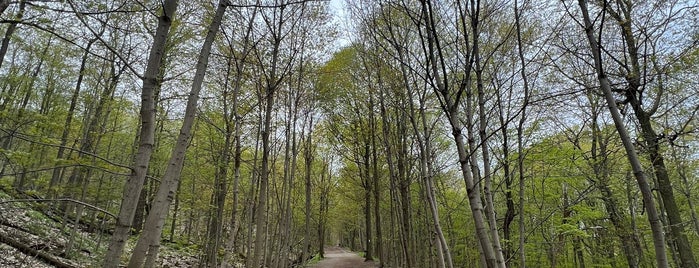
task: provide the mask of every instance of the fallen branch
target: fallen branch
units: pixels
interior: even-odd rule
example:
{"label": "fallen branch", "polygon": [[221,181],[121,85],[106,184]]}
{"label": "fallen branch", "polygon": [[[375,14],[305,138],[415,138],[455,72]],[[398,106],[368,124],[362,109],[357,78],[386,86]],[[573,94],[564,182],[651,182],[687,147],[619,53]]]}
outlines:
{"label": "fallen branch", "polygon": [[15,248],[21,252],[31,256],[34,256],[40,260],[50,265],[60,268],[76,268],[78,267],[64,262],[58,258],[50,254],[34,249],[27,245],[21,242],[0,233],[0,242],[4,243],[11,246]]}
{"label": "fallen branch", "polygon": [[11,203],[20,202],[24,203],[29,202],[70,202],[79,204],[87,207],[91,209],[96,210],[110,216],[115,219],[117,218],[115,215],[103,209],[98,207],[78,200],[66,198],[61,198],[57,199],[15,199],[0,201],[0,205],[7,203]]}

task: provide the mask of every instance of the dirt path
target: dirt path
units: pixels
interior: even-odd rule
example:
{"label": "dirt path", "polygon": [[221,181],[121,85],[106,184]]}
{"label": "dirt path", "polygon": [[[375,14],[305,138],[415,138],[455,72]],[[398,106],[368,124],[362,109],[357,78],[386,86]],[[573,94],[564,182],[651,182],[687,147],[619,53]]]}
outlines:
{"label": "dirt path", "polygon": [[330,247],[325,249],[325,259],[313,265],[309,266],[309,268],[374,268],[379,266],[373,262],[365,262],[363,258],[359,256],[355,253],[349,251],[338,247]]}

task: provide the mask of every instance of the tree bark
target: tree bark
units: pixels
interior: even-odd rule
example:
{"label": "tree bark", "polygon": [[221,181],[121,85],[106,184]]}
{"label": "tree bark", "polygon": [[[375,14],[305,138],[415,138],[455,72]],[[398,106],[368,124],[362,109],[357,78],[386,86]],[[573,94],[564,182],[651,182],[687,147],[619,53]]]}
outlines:
{"label": "tree bark", "polygon": [[[364,189],[364,196],[365,202],[364,206],[365,226],[366,235],[365,238],[366,243],[365,254],[365,261],[373,261],[373,247],[371,239],[372,235],[371,226],[371,195],[372,189],[370,179],[371,178],[370,173],[371,166],[370,162],[370,145],[367,137],[365,142],[363,158],[364,164],[363,162],[364,167],[359,169],[364,174],[360,174],[360,175]],[[360,164],[359,162],[356,164]]]}
{"label": "tree bark", "polygon": [[[309,127],[309,132],[306,143],[307,142],[304,154],[305,162],[305,202],[304,206],[305,210],[304,229],[304,242],[302,250],[302,262],[308,260],[310,252],[310,238],[311,217],[310,219],[311,211],[311,194],[312,184],[311,186],[312,165],[313,157],[311,148],[312,136],[312,130],[313,118],[311,115]],[[320,249],[324,246],[321,242]]]}
{"label": "tree bark", "polygon": [[138,150],[134,158],[134,165],[131,175],[125,185],[120,209],[114,233],[111,239],[109,248],[105,256],[103,267],[108,268],[117,268],[124,246],[129,235],[140,193],[145,179],[154,145],[155,119],[155,91],[159,85],[158,77],[162,66],[162,60],[168,35],[177,7],[177,0],[166,0],[163,4],[163,13],[158,18],[158,25],[144,75],[140,110],[141,126]]}
{"label": "tree bark", "polygon": [[[85,50],[82,56],[81,63],[75,88],[71,96],[69,107],[63,129],[60,141],[60,146],[58,150],[56,158],[59,159],[64,159],[65,149],[68,139],[75,109],[78,99],[85,73],[85,70],[89,53],[92,46],[97,40],[96,38],[89,40],[85,48]],[[49,183],[49,191],[53,192],[52,197],[57,197],[55,188],[61,181],[64,168],[57,168],[53,170],[51,179]]]}
{"label": "tree bark", "polygon": [[593,27],[589,14],[586,0],[577,0],[582,11],[585,32],[594,60],[596,73],[602,90],[606,99],[608,108],[612,116],[615,126],[624,146],[629,161],[643,197],[644,202],[652,232],[656,261],[659,268],[665,268],[669,267],[665,247],[665,237],[663,232],[663,228],[658,215],[653,198],[650,186],[644,172],[634,146],[625,127],[614,98],[612,94],[611,86],[603,69],[601,54],[601,50],[594,36]]}
{"label": "tree bark", "polygon": [[[15,31],[17,27],[18,22],[11,22],[8,27],[2,40],[0,47],[0,68],[4,62],[4,58],[7,52],[9,45],[10,40]],[[26,5],[26,0],[21,0],[19,6],[19,10],[16,16],[16,21],[21,21],[23,17]],[[9,0],[2,0],[0,3],[0,14],[2,14],[9,4]]]}
{"label": "tree bark", "polygon": [[[652,164],[657,182],[657,187],[661,197],[662,205],[666,212],[670,227],[671,240],[676,243],[682,267],[693,268],[698,267],[691,247],[684,231],[684,225],[674,196],[674,192],[660,148],[659,143],[660,137],[652,126],[651,117],[656,111],[659,99],[655,100],[656,104],[649,110],[643,109],[641,81],[642,77],[641,70],[637,41],[633,34],[632,25],[633,20],[631,16],[633,7],[630,2],[617,1],[620,13],[614,10],[608,5],[604,4],[605,9],[617,22],[625,42],[624,43],[628,52],[628,57],[630,64],[627,69],[629,73],[625,76],[629,87],[625,89],[626,99],[632,108],[640,126],[641,132],[649,160]],[[660,92],[656,98],[660,98],[664,89],[660,88]]]}
{"label": "tree bark", "polygon": [[[438,52],[441,60],[441,48],[436,36],[437,34],[435,28],[431,4],[423,0],[422,2],[422,13],[424,14],[426,21],[427,54],[428,60],[431,64],[428,72],[435,81],[436,85],[433,88],[441,100],[442,107],[450,124],[457,151],[459,163],[466,186],[469,203],[474,222],[476,234],[483,255],[485,259],[485,265],[490,268],[497,267],[504,267],[504,263],[498,263],[496,256],[483,213],[483,205],[481,199],[480,188],[479,184],[474,180],[471,168],[469,165],[469,153],[466,147],[462,133],[463,127],[461,120],[458,116],[459,103],[459,99],[468,84],[468,81],[464,81],[456,94],[452,94],[449,87],[445,84],[443,79],[447,76],[445,72],[442,68],[441,75],[438,67],[441,61],[438,61]],[[467,65],[464,71],[467,77],[470,75],[471,65]],[[478,23],[478,18],[472,18],[472,28]],[[459,13],[463,13],[459,4]],[[462,16],[461,21],[465,24],[465,20]]]}
{"label": "tree bark", "polygon": [[230,225],[231,230],[226,244],[226,248],[222,262],[222,268],[228,268],[232,263],[231,256],[236,250],[236,236],[238,231],[239,221],[237,217],[237,210],[239,199],[239,192],[240,170],[242,159],[241,131],[242,117],[238,112],[238,104],[240,92],[242,87],[244,67],[247,58],[251,50],[250,43],[250,38],[253,27],[253,23],[257,14],[256,8],[248,21],[245,37],[243,41],[243,50],[241,54],[241,58],[237,59],[235,63],[235,77],[231,109],[229,113],[231,117],[228,121],[234,121],[234,153],[233,160],[234,164],[233,169],[234,174],[232,190],[233,194],[231,221]]}
{"label": "tree bark", "polygon": [[191,90],[188,97],[183,123],[166,169],[153,201],[153,205],[147,216],[144,230],[137,243],[128,266],[133,268],[142,266],[147,255],[146,266],[150,267],[156,261],[160,243],[160,239],[169,208],[179,184],[185,153],[190,141],[192,128],[195,120],[197,109],[197,104],[208,64],[209,57],[214,40],[220,28],[221,22],[226,9],[229,4],[227,0],[219,0],[214,17],[208,28],[206,37],[197,61],[195,74]]}
{"label": "tree bark", "polygon": [[[525,225],[524,221],[525,217],[524,208],[524,189],[525,185],[524,164],[524,146],[523,142],[524,130],[524,124],[526,120],[527,107],[529,104],[529,93],[530,93],[528,77],[526,73],[526,68],[522,38],[522,32],[521,27],[519,6],[516,0],[515,0],[514,7],[515,19],[517,38],[517,44],[518,56],[521,67],[520,74],[523,82],[524,94],[521,111],[520,119],[517,126],[517,150],[518,180],[519,184],[518,189],[519,203],[518,207],[519,219],[518,227],[519,231],[519,248],[518,246],[520,268],[526,268],[525,239]],[[509,201],[508,202],[508,209],[509,207]]]}
{"label": "tree bark", "polygon": [[0,0],[0,14],[1,16],[10,4],[11,3],[10,0]]}
{"label": "tree bark", "polygon": [[487,141],[488,137],[486,130],[487,125],[485,107],[486,104],[484,95],[482,73],[482,67],[480,63],[480,55],[478,43],[477,39],[474,43],[474,53],[476,68],[477,91],[478,107],[479,127],[478,132],[480,141],[481,153],[483,161],[483,174],[484,182],[483,193],[485,196],[485,209],[486,215],[490,228],[490,234],[492,241],[493,248],[498,266],[505,267],[505,261],[497,227],[493,195],[491,190],[492,186],[492,182],[490,162],[490,154]]}
{"label": "tree bark", "polygon": [[372,169],[373,173],[372,176],[374,199],[374,207],[376,242],[377,257],[380,259],[379,267],[384,267],[384,253],[383,248],[381,220],[380,205],[380,194],[379,181],[380,179],[378,166],[378,162],[376,138],[377,134],[376,131],[377,127],[376,123],[375,114],[374,98],[373,93],[370,93],[369,105],[370,113],[370,125],[372,156]]}

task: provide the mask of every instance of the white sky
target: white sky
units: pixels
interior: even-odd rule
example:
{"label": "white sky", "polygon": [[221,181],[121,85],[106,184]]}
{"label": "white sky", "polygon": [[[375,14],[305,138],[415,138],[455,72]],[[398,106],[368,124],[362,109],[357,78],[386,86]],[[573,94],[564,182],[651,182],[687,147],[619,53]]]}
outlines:
{"label": "white sky", "polygon": [[335,42],[335,47],[338,49],[345,46],[349,45],[351,42],[349,33],[350,31],[350,23],[349,19],[346,14],[345,10],[346,0],[330,0],[330,6],[332,10],[334,17],[334,22],[338,25],[339,29],[338,28],[339,33],[338,38]]}

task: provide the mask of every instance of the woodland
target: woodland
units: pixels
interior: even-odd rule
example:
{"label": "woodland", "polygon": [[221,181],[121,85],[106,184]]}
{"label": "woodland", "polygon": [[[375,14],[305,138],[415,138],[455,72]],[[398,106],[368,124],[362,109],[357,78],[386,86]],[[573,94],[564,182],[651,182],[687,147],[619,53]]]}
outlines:
{"label": "woodland", "polygon": [[305,267],[324,259],[326,247],[344,248],[381,267],[500,267],[562,267],[698,268],[699,244],[699,3],[692,0],[569,0],[553,1],[511,0],[218,0],[214,1],[142,0],[0,0],[0,267]]}

